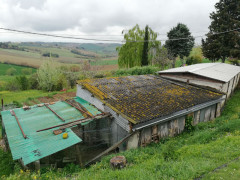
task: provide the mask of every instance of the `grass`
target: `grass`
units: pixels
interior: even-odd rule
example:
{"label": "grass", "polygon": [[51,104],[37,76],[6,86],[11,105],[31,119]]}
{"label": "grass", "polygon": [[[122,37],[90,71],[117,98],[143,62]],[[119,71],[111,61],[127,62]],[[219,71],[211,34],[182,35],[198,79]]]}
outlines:
{"label": "grass", "polygon": [[206,180],[210,179],[212,180],[217,179],[215,180],[224,179],[229,179],[231,176],[231,180],[239,180],[240,174],[240,160],[238,160],[236,161],[231,162],[227,165],[228,166],[223,168],[210,173],[202,178],[204,179],[202,180]]}
{"label": "grass", "polygon": [[118,60],[117,59],[114,59],[110,60],[103,60],[91,61],[90,64],[94,66],[95,65],[114,65],[118,64]]}
{"label": "grass", "polygon": [[9,68],[13,68],[16,69],[16,75],[22,75],[22,69],[32,69],[33,74],[35,71],[36,73],[36,69],[34,68],[32,68],[21,66],[10,64],[6,64],[0,63],[0,76],[5,76],[7,71]]}
{"label": "grass", "polygon": [[[4,104],[9,104],[14,102],[12,101],[16,101],[20,103],[29,102],[30,99],[35,99],[40,97],[44,97],[46,96],[50,97],[56,94],[60,94],[65,92],[62,92],[58,91],[48,92],[40,90],[27,90],[25,91],[18,91],[14,92],[10,91],[0,91],[0,99],[4,98]],[[68,91],[69,92],[75,91],[77,89],[73,89]]]}
{"label": "grass", "polygon": [[[65,177],[79,179],[191,179],[196,178],[204,174],[204,179],[228,179],[231,177],[238,179],[239,176],[240,162],[238,161],[231,163],[227,167],[215,172],[211,172],[216,168],[240,156],[239,147],[240,149],[240,90],[237,90],[234,95],[227,103],[221,117],[218,118],[210,122],[198,124],[192,132],[185,132],[179,136],[163,140],[159,143],[150,145],[144,148],[140,148],[119,153],[118,155],[124,155],[127,159],[128,162],[127,167],[121,170],[112,170],[109,166],[109,160],[117,154],[114,154],[104,157],[101,162],[91,166],[90,168],[82,169],[74,165],[70,165],[61,170],[45,170],[40,173],[26,171],[16,170],[18,166],[14,165],[12,161],[9,160],[10,156],[3,161],[9,161],[8,165],[0,166],[0,173],[4,167],[8,173],[13,173],[6,179],[62,179]],[[6,156],[0,156],[0,158],[4,158]]]}

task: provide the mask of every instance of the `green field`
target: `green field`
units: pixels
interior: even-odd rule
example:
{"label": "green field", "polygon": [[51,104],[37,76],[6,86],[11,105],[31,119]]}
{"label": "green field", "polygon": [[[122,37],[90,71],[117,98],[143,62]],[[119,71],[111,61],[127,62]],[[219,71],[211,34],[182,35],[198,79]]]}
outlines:
{"label": "green field", "polygon": [[98,65],[114,65],[118,64],[118,60],[117,59],[114,59],[110,60],[100,60],[92,61],[89,63],[93,66]]}
{"label": "green field", "polygon": [[[32,73],[35,73],[36,71],[36,69],[34,68],[32,68],[21,66],[10,64],[6,64],[0,63],[0,76],[5,76],[8,69],[12,68],[16,69],[16,75],[22,75],[22,69],[32,69]],[[0,79],[1,81],[1,77]]]}
{"label": "green field", "polygon": [[[61,94],[65,92],[56,91],[50,92],[48,92],[40,90],[27,90],[25,91],[18,91],[14,92],[10,91],[0,91],[0,99],[4,98],[4,104],[9,104],[14,102],[15,101],[19,102],[20,103],[24,103],[28,101],[30,100],[28,99],[33,99],[41,97],[50,97],[54,95],[55,94]],[[75,89],[70,89],[72,90],[68,90],[68,92],[74,92],[77,90]]]}

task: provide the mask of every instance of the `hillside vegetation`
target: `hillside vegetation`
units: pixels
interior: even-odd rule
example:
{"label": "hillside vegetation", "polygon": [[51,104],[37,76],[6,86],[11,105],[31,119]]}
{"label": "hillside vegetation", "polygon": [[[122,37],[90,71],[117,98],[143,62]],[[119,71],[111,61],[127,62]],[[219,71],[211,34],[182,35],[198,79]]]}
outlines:
{"label": "hillside vegetation", "polygon": [[[240,156],[239,150],[240,146],[240,90],[235,92],[235,93],[227,103],[221,116],[213,121],[199,124],[190,132],[185,131],[184,133],[178,136],[162,140],[160,143],[148,145],[147,147],[126,151],[116,155],[124,155],[127,159],[128,163],[127,167],[121,170],[112,170],[109,165],[109,159],[117,154],[114,154],[104,157],[102,161],[88,168],[84,169],[72,164],[67,166],[63,170],[46,169],[42,169],[41,172],[33,172],[20,170],[19,164],[12,162],[10,153],[3,153],[0,149],[0,174],[3,179],[69,179],[73,178],[78,179],[192,179],[201,176],[205,179],[229,179],[229,175],[234,177],[238,177],[240,160],[231,161]],[[230,162],[228,166],[216,171],[212,171],[216,168]]]}
{"label": "hillside vegetation", "polygon": [[[102,43],[96,44],[89,44],[81,43],[83,44],[73,43],[45,43],[41,42],[29,43],[26,42],[22,43],[5,43],[6,47],[1,45],[0,52],[0,62],[5,62],[20,65],[30,66],[34,67],[38,67],[41,65],[42,61],[48,59],[50,55],[51,58],[61,63],[70,64],[81,64],[85,61],[89,61],[92,64],[101,66],[106,65],[117,65],[117,56],[116,47],[121,46],[120,44],[106,44]],[[110,60],[110,63],[106,62],[106,61]],[[117,66],[113,68],[117,69]]]}

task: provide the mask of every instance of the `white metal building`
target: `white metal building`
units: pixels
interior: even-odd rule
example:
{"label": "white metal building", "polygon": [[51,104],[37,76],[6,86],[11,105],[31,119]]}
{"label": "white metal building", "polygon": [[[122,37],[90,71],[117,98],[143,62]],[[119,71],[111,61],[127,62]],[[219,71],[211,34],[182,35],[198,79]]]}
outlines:
{"label": "white metal building", "polygon": [[228,64],[222,63],[203,63],[199,64],[196,64],[188,66],[170,69],[162,71],[159,71],[158,74],[162,77],[167,79],[176,81],[185,82],[193,85],[197,85],[208,88],[212,88],[221,92],[226,93],[228,99],[229,95],[230,96],[237,86],[239,82],[240,76],[240,67]]}

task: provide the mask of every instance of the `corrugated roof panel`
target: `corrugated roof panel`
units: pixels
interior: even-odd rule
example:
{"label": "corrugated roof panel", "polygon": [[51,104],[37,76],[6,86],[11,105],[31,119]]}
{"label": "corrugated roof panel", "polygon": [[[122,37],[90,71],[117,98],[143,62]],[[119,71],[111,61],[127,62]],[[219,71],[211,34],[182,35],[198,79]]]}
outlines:
{"label": "corrugated roof panel", "polygon": [[[14,116],[12,116],[10,111],[1,111],[3,121],[12,155],[14,160],[21,159],[21,157],[25,165],[52,154],[67,148],[82,141],[71,129],[66,129],[66,133],[67,131],[69,136],[66,140],[62,138],[62,134],[56,135],[53,134],[53,130],[58,129],[58,128],[53,129],[39,132],[35,132],[38,130],[76,120],[82,119],[85,117],[78,110],[64,102],[59,101],[54,104],[48,106],[52,109],[66,121],[64,122],[60,119],[52,112],[45,106],[41,107],[36,106],[32,106],[30,110],[24,111],[22,108],[14,109],[15,114],[18,118],[24,132],[28,138],[24,139],[16,120]],[[88,106],[86,101],[82,102],[81,98],[77,98],[78,102],[86,105],[85,108],[90,111],[94,112],[94,116],[101,113],[97,108],[88,104]]]}
{"label": "corrugated roof panel", "polygon": [[159,74],[178,73],[189,73],[206,77],[217,80],[221,81],[226,82],[230,81],[231,79],[239,73],[240,73],[240,67],[228,64],[222,63],[200,63],[202,64],[197,64],[188,66],[170,69],[164,71],[160,71],[158,72]]}
{"label": "corrugated roof panel", "polygon": [[101,112],[95,107],[88,102],[78,97],[75,97],[74,100],[79,103],[83,106],[94,116],[98,114],[101,114]]}
{"label": "corrugated roof panel", "polygon": [[78,143],[83,141],[77,136],[69,129],[65,130],[69,133],[69,138],[65,139],[62,138],[62,134],[56,135],[52,134],[54,129],[40,132],[36,132],[37,130],[56,125],[57,124],[61,124],[60,120],[52,113],[49,113],[49,110],[44,107],[40,107],[25,111],[22,109],[15,109],[14,112],[18,118],[24,132],[28,138],[24,139],[21,132],[16,120],[14,116],[11,115],[10,111],[5,111],[1,112],[9,144],[12,154],[14,160],[21,159],[21,157],[25,165],[47,156],[64,149]]}

